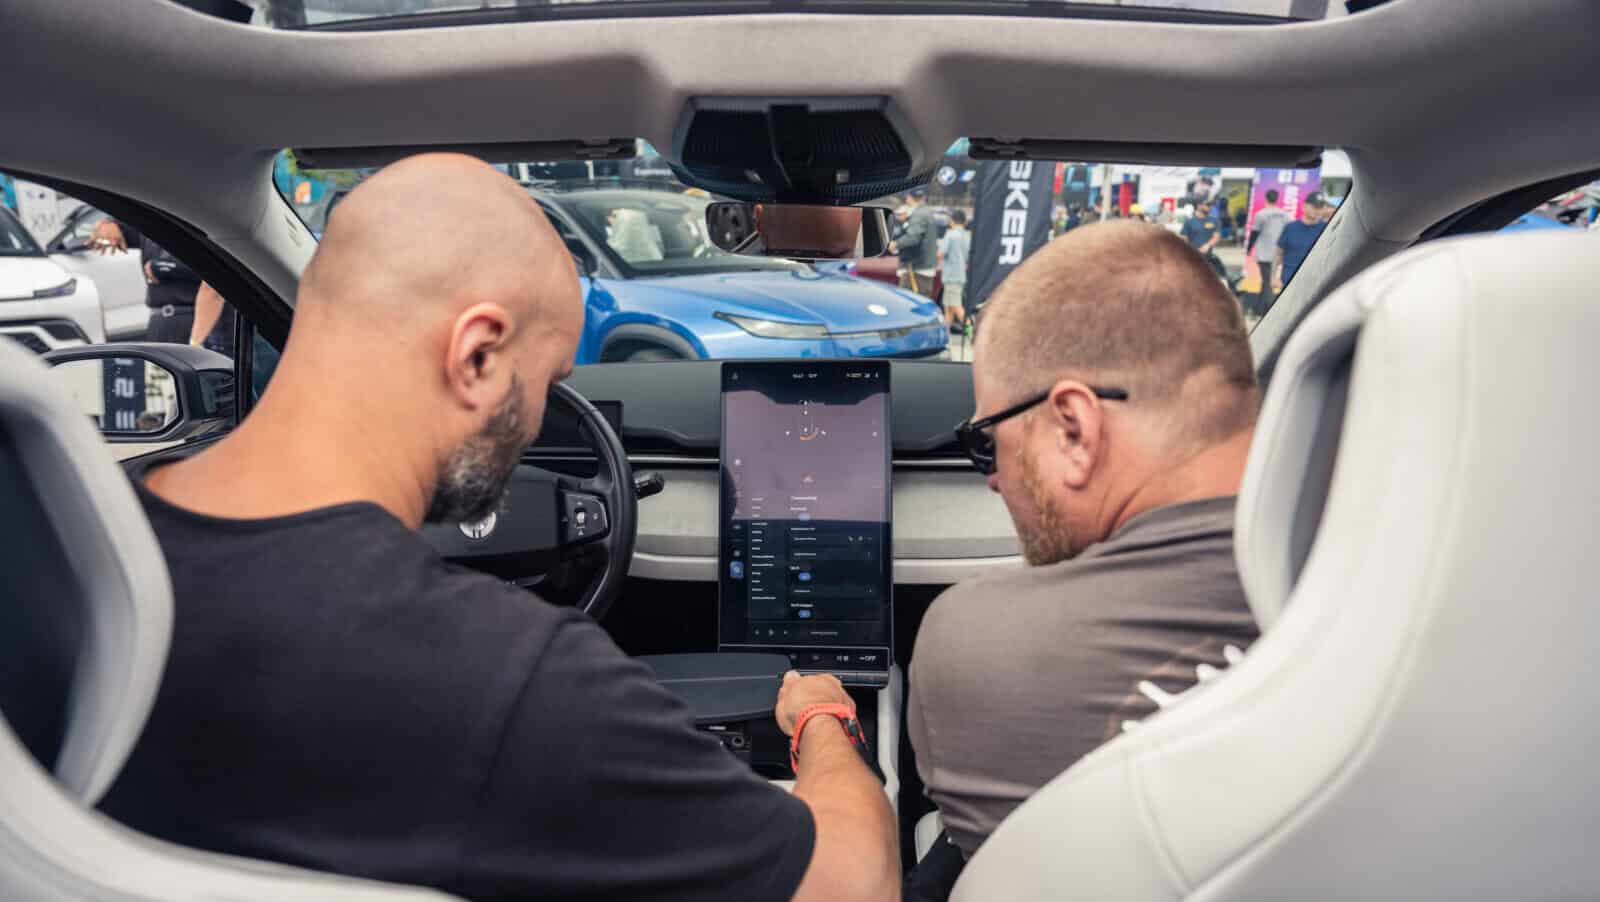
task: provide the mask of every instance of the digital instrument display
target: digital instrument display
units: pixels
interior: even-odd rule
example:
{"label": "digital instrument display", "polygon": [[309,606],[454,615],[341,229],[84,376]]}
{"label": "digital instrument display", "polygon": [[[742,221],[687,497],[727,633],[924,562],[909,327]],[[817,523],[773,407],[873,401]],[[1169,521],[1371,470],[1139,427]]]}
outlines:
{"label": "digital instrument display", "polygon": [[731,651],[777,651],[788,654],[797,669],[835,672],[848,682],[875,683],[885,679],[891,658],[892,604],[891,486],[889,364],[883,361],[723,363],[722,386],[719,647]]}

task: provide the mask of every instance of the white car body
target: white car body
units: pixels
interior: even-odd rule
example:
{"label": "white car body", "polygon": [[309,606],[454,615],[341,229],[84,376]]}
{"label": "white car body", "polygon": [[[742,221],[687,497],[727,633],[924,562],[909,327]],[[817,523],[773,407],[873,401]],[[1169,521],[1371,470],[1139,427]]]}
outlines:
{"label": "white car body", "polygon": [[[102,342],[105,338],[98,291],[92,279],[76,276],[43,254],[33,255],[0,255],[0,333],[38,352]],[[70,292],[62,295],[39,297],[38,293],[59,288],[70,281],[74,283]]]}
{"label": "white car body", "polygon": [[65,226],[45,247],[50,259],[80,278],[92,280],[98,290],[106,334],[111,341],[141,340],[147,331],[149,315],[146,299],[146,286],[138,248],[104,253],[92,250],[67,251],[67,242],[71,239],[89,239],[95,225],[107,218],[106,214],[85,204],[74,211]]}

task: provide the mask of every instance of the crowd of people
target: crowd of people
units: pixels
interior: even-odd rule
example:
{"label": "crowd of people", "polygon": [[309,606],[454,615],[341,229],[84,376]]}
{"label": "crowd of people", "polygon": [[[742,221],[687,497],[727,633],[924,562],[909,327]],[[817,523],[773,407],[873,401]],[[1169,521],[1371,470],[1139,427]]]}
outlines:
{"label": "crowd of people", "polygon": [[[1262,317],[1307,257],[1336,209],[1321,192],[1310,192],[1301,201],[1298,215],[1284,208],[1279,190],[1264,191],[1264,204],[1251,218],[1248,204],[1221,192],[1208,176],[1190,184],[1188,196],[1152,211],[1137,203],[1100,206],[1075,201],[1055,207],[1049,233],[1052,240],[1081,227],[1106,221],[1127,221],[1154,224],[1176,233],[1191,245],[1235,295],[1249,323]],[[930,210],[925,191],[918,189],[906,194],[896,209],[894,241],[901,287],[941,302],[952,333],[970,331],[966,287],[972,235],[968,227],[972,212],[964,209]],[[1244,256],[1237,266],[1229,266],[1217,252],[1223,246],[1239,248]]]}

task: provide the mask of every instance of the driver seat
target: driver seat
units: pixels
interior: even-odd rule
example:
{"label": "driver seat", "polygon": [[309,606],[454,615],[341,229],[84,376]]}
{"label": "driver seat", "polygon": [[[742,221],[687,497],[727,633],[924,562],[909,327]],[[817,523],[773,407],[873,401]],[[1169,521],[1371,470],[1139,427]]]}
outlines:
{"label": "driver seat", "polygon": [[1018,807],[972,858],[952,897],[956,900],[1590,899],[1600,897],[1600,768],[1595,676],[1600,649],[1600,563],[1593,526],[1600,503],[1600,420],[1592,414],[1600,373],[1600,241],[1590,234],[1562,231],[1451,239],[1408,251],[1363,273],[1316,308],[1291,337],[1267,393],[1237,507],[1237,555],[1248,599],[1265,632],[1243,661],[1179,703],[1087,756]]}
{"label": "driver seat", "polygon": [[123,828],[90,808],[110,786],[136,741],[156,695],[173,622],[171,590],[162,555],[131,487],[98,435],[44,365],[14,343],[0,341],[0,537],[0,566],[5,588],[0,617],[0,898],[12,902],[125,902],[312,899],[330,902],[442,902],[451,896],[179,848]]}

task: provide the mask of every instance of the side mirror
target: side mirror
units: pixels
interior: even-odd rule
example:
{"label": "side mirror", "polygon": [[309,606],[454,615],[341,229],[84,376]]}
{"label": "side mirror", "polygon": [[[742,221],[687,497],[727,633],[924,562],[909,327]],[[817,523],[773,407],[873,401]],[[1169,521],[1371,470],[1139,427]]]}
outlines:
{"label": "side mirror", "polygon": [[59,247],[59,251],[70,254],[85,253],[91,249],[90,238],[83,236],[69,235],[63,239]]}
{"label": "side mirror", "polygon": [[599,265],[592,251],[580,240],[568,237],[565,241],[566,246],[573,259],[580,276],[591,277],[598,271]]}
{"label": "side mirror", "polygon": [[41,356],[71,393],[80,408],[110,442],[137,443],[180,441],[226,428],[234,408],[234,364],[228,357],[203,348],[160,343],[124,343],[96,345],[52,351]]}
{"label": "side mirror", "polygon": [[880,256],[888,249],[890,234],[887,209],[875,207],[849,207],[767,203],[715,202],[706,207],[707,233],[715,246],[729,253],[817,260]]}

